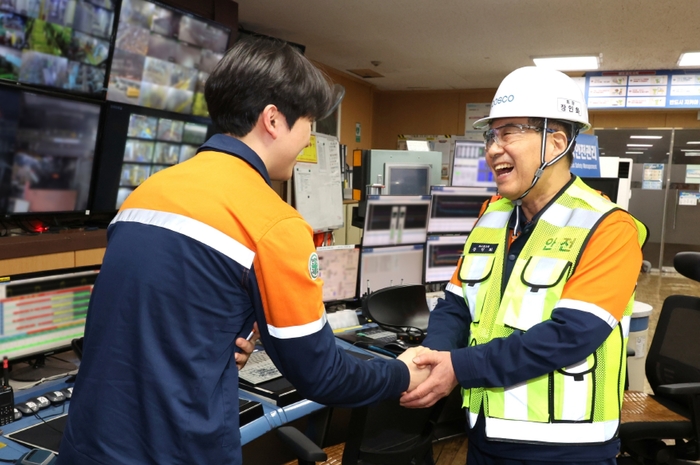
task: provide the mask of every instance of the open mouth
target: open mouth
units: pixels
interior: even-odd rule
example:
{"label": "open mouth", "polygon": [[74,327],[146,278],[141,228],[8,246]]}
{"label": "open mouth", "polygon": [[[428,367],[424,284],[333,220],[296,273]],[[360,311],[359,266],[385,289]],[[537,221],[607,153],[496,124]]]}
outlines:
{"label": "open mouth", "polygon": [[496,176],[499,177],[505,175],[506,175],[511,172],[514,168],[514,166],[510,164],[506,163],[501,163],[499,164],[494,166],[493,170],[494,170]]}

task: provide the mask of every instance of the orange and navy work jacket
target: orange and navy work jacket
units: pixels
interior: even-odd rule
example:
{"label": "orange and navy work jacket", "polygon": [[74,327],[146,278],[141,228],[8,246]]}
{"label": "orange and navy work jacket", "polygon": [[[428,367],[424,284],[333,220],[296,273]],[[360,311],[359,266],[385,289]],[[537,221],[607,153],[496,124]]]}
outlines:
{"label": "orange and navy work jacket", "polygon": [[156,450],[159,463],[241,463],[238,411],[238,371],[234,360],[236,338],[247,336],[256,320],[266,350],[282,373],[304,397],[326,404],[356,406],[399,396],[408,386],[408,371],[402,361],[373,360],[366,363],[339,349],[326,319],[311,228],[298,213],[273,191],[264,163],[247,145],[232,137],[216,134],[189,160],[153,175],[130,195],[109,227],[107,249],[88,312],[84,352],[60,457],[73,464],[111,463],[116,464],[150,463],[150,453]]}

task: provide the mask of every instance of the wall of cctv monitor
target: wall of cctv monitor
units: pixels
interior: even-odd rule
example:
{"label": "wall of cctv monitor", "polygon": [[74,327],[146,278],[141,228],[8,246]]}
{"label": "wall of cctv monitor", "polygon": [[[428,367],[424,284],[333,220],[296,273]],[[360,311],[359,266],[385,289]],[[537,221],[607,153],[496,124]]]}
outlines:
{"label": "wall of cctv monitor", "polygon": [[448,235],[444,236],[428,236],[425,251],[425,269],[424,284],[449,282],[463,253],[464,245],[467,239],[468,235]]}
{"label": "wall of cctv monitor", "polygon": [[480,142],[463,140],[456,140],[451,166],[450,181],[450,186],[481,187],[495,187],[496,184],[493,178],[493,174],[486,163],[485,154],[485,146],[484,142]]}
{"label": "wall of cctv monitor", "polygon": [[484,202],[496,194],[495,189],[462,187],[444,186],[431,186],[431,200],[430,213],[427,230],[429,234],[442,233],[465,233],[471,231],[477,219]]}
{"label": "wall of cctv monitor", "polygon": [[360,258],[359,296],[387,287],[398,285],[423,284],[423,268],[425,244],[410,245],[387,247],[362,247]]}
{"label": "wall of cctv monitor", "polygon": [[204,83],[227,49],[231,29],[213,22],[205,20],[161,4],[143,0],[123,0],[117,28],[117,32],[107,91],[108,100],[157,109],[202,116],[208,116],[203,94]]}
{"label": "wall of cctv monitor", "polygon": [[0,0],[0,80],[12,81],[58,89],[69,92],[97,95],[102,95],[106,82],[106,71],[115,12],[114,0]]}
{"label": "wall of cctv monitor", "polygon": [[420,196],[368,196],[362,240],[363,247],[372,246],[382,246],[406,244],[424,243],[427,236],[428,217],[430,206],[430,195]]}
{"label": "wall of cctv monitor", "polygon": [[164,169],[187,160],[195,155],[199,146],[216,131],[208,118],[186,115],[182,115],[121,104],[106,105],[105,126],[111,128],[103,134],[100,146],[101,157],[96,172],[96,186],[93,203],[93,210],[103,212],[117,210],[129,194],[146,179]]}
{"label": "wall of cctv monitor", "polygon": [[58,94],[39,91],[20,90],[17,86],[0,84],[0,215],[22,215],[44,212],[86,212],[88,208],[94,157],[100,119],[101,107],[99,103],[87,100],[68,99]]}

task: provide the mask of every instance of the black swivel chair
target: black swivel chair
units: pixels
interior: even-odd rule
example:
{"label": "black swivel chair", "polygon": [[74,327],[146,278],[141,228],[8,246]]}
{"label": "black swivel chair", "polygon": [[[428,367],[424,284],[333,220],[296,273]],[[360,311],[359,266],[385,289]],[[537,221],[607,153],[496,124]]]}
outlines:
{"label": "black swivel chair", "polygon": [[[645,367],[646,377],[654,393],[650,396],[640,392],[626,391],[622,407],[622,423],[620,428],[621,450],[623,454],[618,459],[618,463],[662,464],[683,463],[678,460],[700,460],[700,297],[674,295],[665,299],[647,357]],[[679,273],[700,283],[700,252],[681,252],[674,257],[674,266]]]}
{"label": "black swivel chair", "polygon": [[[432,445],[435,425],[441,413],[446,398],[427,409],[407,409],[400,406],[397,398],[372,406],[352,409],[345,447],[332,447],[321,450],[305,437],[300,437],[299,431],[292,427],[282,427],[277,430],[279,437],[299,456],[299,465],[307,465],[326,460],[332,464],[353,465],[369,464],[378,465],[432,465]],[[427,305],[424,287],[419,285],[389,287],[369,294],[363,301],[363,314],[381,326],[393,329],[411,342],[420,342],[426,334],[430,312]],[[342,455],[342,462],[337,461]]]}

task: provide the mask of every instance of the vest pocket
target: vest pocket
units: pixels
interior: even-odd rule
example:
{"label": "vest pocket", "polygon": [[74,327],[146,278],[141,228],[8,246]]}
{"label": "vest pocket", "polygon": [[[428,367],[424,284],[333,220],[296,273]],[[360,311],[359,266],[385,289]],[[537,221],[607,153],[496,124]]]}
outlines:
{"label": "vest pocket", "polygon": [[593,413],[593,397],[595,381],[595,371],[597,360],[595,352],[582,361],[554,372],[552,393],[554,410],[552,413],[554,421],[562,421],[577,422],[592,421]]}
{"label": "vest pocket", "polygon": [[515,282],[515,276],[521,277],[517,286],[508,286],[502,301],[498,319],[499,323],[511,328],[526,331],[536,324],[549,319],[552,310],[561,295],[561,288],[565,283],[565,278],[573,263],[567,260],[548,257],[532,256],[527,261],[519,260],[514,267],[513,276],[509,284]]}
{"label": "vest pocket", "polygon": [[485,294],[489,286],[481,286],[490,278],[494,262],[494,254],[467,254],[463,259],[459,274],[459,278],[462,283],[463,292],[469,308],[471,319],[473,323],[478,323],[484,303],[486,299]]}

